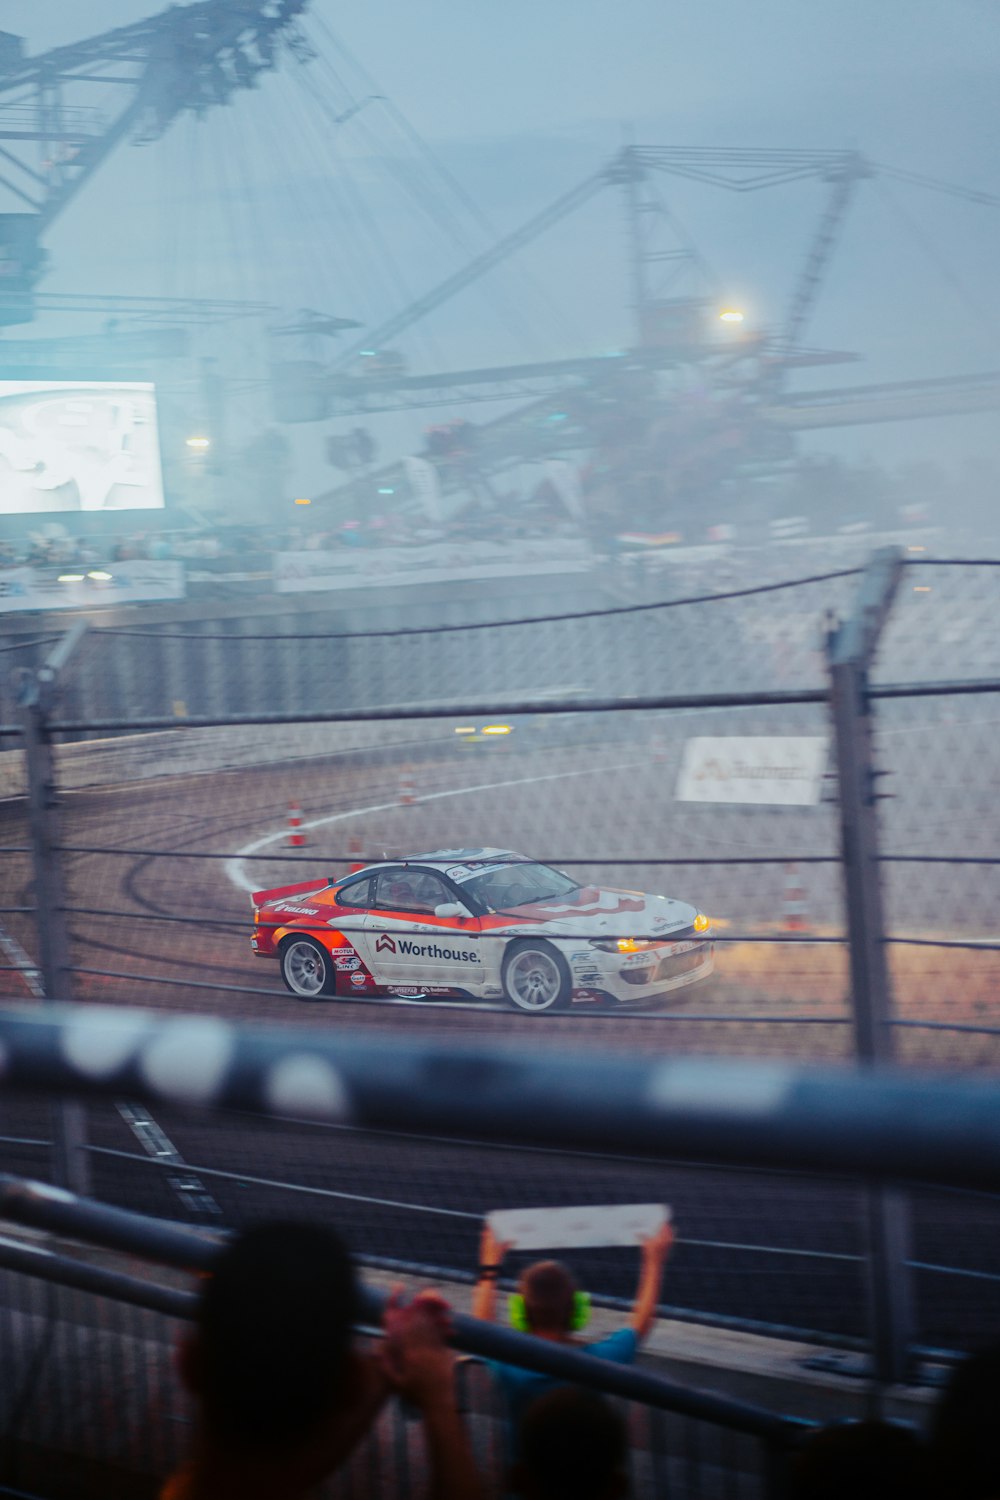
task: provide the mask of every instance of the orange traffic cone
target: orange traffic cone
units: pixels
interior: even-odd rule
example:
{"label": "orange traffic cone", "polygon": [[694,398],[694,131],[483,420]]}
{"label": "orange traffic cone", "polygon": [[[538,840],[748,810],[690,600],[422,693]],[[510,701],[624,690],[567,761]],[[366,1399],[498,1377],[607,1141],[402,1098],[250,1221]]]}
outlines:
{"label": "orange traffic cone", "polygon": [[366,862],[361,858],[363,846],[359,835],[354,834],[349,837],[347,847],[351,874],[364,868]]}
{"label": "orange traffic cone", "polygon": [[797,864],[791,862],[785,866],[784,911],[784,930],[791,932],[802,932],[807,930],[806,916],[807,912],[806,895]]}
{"label": "orange traffic cone", "polygon": [[289,846],[296,847],[302,847],[307,843],[306,836],[302,828],[302,813],[301,806],[296,802],[289,804],[288,819],[288,826],[289,830],[288,841]]}
{"label": "orange traffic cone", "polygon": [[416,801],[415,787],[412,770],[409,766],[404,766],[400,778],[398,799],[399,805],[411,805]]}

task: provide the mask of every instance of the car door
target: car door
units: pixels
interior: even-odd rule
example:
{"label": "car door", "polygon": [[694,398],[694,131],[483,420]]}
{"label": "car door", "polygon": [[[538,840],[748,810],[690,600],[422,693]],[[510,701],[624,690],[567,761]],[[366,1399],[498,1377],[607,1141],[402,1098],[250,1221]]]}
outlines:
{"label": "car door", "polygon": [[479,919],[473,916],[437,916],[437,908],[456,905],[456,895],[438,871],[405,867],[379,872],[372,905],[364,923],[368,965],[378,985],[418,989],[467,988],[478,990],[482,982],[482,961]]}

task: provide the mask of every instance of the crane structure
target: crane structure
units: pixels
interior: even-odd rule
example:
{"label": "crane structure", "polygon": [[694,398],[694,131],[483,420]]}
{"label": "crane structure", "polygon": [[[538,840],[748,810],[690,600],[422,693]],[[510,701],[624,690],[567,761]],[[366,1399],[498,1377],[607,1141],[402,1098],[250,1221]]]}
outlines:
{"label": "crane structure", "polygon": [[174,5],[151,17],[35,56],[25,56],[22,38],[0,32],[0,189],[13,208],[0,213],[0,327],[30,322],[36,313],[36,286],[48,266],[43,235],[122,141],[145,145],[159,140],[180,115],[226,104],[238,90],[254,88],[262,75],[276,67],[281,46],[300,57],[309,55],[308,44],[296,25],[309,0],[198,0],[194,4]]}
{"label": "crane structure", "polygon": [[[653,530],[738,474],[770,469],[794,456],[794,432],[813,428],[991,409],[1000,406],[1000,373],[788,395],[787,378],[793,369],[852,361],[855,353],[811,349],[804,341],[834,249],[859,185],[880,170],[856,151],[736,148],[673,148],[626,145],[604,166],[495,245],[346,348],[324,369],[311,364],[281,371],[282,415],[351,415],[429,406],[519,399],[525,403],[488,424],[454,423],[454,443],[440,434],[428,453],[438,469],[443,492],[483,488],[490,476],[523,464],[585,450],[592,497],[598,506],[617,500],[646,515]],[[400,361],[381,360],[366,369],[363,355],[378,350],[606,189],[620,191],[629,232],[629,281],[633,326],[630,347],[611,356],[428,374],[408,374]],[[826,200],[778,332],[718,338],[719,298],[677,288],[693,272],[711,285],[710,269],[654,190],[661,173],[744,194],[813,178],[828,187]],[[394,493],[406,487],[405,466],[392,464],[374,474],[356,474],[323,497],[354,513],[376,492]]]}
{"label": "crane structure", "polygon": [[[516,465],[585,450],[593,492],[631,496],[652,515],[683,506],[740,473],[779,464],[792,454],[796,430],[988,408],[1000,404],[1000,377],[988,375],[788,395],[788,375],[795,368],[843,362],[857,355],[809,348],[805,339],[834,249],[860,183],[883,171],[856,151],[626,146],[596,172],[414,301],[325,358],[330,338],[360,325],[303,309],[297,320],[272,330],[279,343],[271,381],[277,418],[289,422],[500,400],[518,405],[490,423],[461,422],[432,432],[429,451],[446,489],[489,488],[489,476]],[[58,295],[37,290],[48,263],[43,235],[120,143],[152,144],[185,112],[200,116],[257,84],[284,52],[302,62],[317,55],[298,23],[309,0],[188,0],[141,21],[29,58],[21,38],[0,31],[0,328],[30,322],[38,310],[99,309],[111,315],[119,362],[151,350],[166,358],[185,349],[184,327],[239,316],[274,316],[275,309],[259,304]],[[610,355],[422,374],[409,372],[393,341],[568,216],[607,190],[621,194],[629,235],[629,282],[633,329],[626,347]],[[710,269],[656,190],[664,174],[743,194],[810,179],[827,185],[826,202],[778,331],[718,337],[717,296],[679,287],[692,274],[711,286]],[[353,509],[371,499],[373,479],[389,494],[406,481],[404,465],[367,470],[324,497]],[[3,342],[8,364],[31,368],[55,358],[57,345]],[[340,109],[332,123],[349,122],[376,94]],[[86,339],[63,351],[73,357],[103,352]],[[145,335],[122,336],[119,317],[145,325]],[[997,198],[913,179],[985,203]],[[332,441],[331,456],[372,447]],[[308,358],[289,358],[290,338]]]}

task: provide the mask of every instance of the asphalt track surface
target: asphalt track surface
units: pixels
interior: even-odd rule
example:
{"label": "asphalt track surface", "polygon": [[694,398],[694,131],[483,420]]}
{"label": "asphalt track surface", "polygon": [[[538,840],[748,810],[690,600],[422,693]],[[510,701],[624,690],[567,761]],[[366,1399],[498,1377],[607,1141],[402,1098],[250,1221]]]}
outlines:
{"label": "asphalt track surface", "polygon": [[[819,861],[836,854],[835,810],[704,807],[672,801],[680,737],[715,727],[703,716],[641,738],[625,733],[600,743],[415,760],[416,805],[398,806],[400,766],[340,759],[71,794],[63,805],[77,998],[293,1024],[370,1027],[397,1036],[524,1040],[525,1044],[837,1059],[849,1056],[845,960],[836,869]],[[118,1110],[92,1109],[89,1138],[115,1155],[94,1155],[94,1190],[105,1199],[163,1215],[235,1224],[275,1211],[331,1217],[362,1255],[468,1272],[474,1265],[482,1214],[509,1205],[651,1201],[671,1202],[680,1235],[663,1298],[673,1307],[855,1337],[864,1330],[864,1206],[857,1186],[772,1174],[670,1166],[494,1143],[427,1141],[307,1126],[156,1113],[156,1123],[192,1170],[161,1165]],[[360,835],[367,854],[459,844],[502,844],[566,864],[582,879],[689,897],[711,913],[722,937],[716,977],[638,1014],[578,1007],[568,1016],[529,1017],[484,1005],[301,1003],[282,992],[276,966],[249,954],[247,884],[265,886],[342,868],[350,835]],[[928,1345],[964,1346],[1000,1321],[1000,1204],[984,1196],[919,1193],[914,1201],[914,1261],[968,1273],[917,1272],[919,1338]],[[900,1010],[907,1017],[991,1024],[998,955],[990,951],[908,948],[893,951]],[[979,868],[969,884],[942,889],[918,866],[889,900],[898,932],[989,937],[988,914],[996,909]],[[958,819],[965,849],[988,846],[994,831],[973,779],[963,801],[931,816],[930,790],[906,767],[902,794],[889,808],[886,833],[917,853],[942,850]],[[997,1066],[996,1038],[913,1028],[900,1034],[906,1060],[967,1069]],[[575,1261],[592,1291],[627,1297],[633,1288],[634,1255],[608,1250]],[[930,731],[933,753],[913,752],[931,781],[951,742],[985,751],[994,732],[964,708],[965,720]],[[780,942],[788,858],[807,891],[808,941]],[[25,1142],[48,1135],[42,1105],[4,1106],[0,1130]],[[2,883],[3,907],[31,906],[33,895],[26,858],[7,855]],[[732,715],[727,732],[812,732],[819,721],[806,709],[776,722]],[[32,1145],[7,1145],[8,1170],[40,1174],[45,1155]],[[309,844],[296,852],[284,844],[288,802],[302,805]],[[8,911],[2,919],[9,941],[33,952],[31,918]],[[885,717],[887,755],[915,742],[910,725]],[[4,845],[26,842],[16,807],[0,809]],[[2,972],[2,993],[23,999],[24,979]],[[767,856],[771,864],[696,863]]]}

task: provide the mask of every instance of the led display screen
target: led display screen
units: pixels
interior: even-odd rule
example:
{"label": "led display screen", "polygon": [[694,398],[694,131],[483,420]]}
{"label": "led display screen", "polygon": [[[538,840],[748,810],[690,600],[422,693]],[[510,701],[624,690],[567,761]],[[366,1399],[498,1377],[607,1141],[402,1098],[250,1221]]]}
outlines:
{"label": "led display screen", "polygon": [[0,381],[0,515],[49,512],[114,511],[163,508],[164,502],[155,389],[152,383],[101,381]]}

